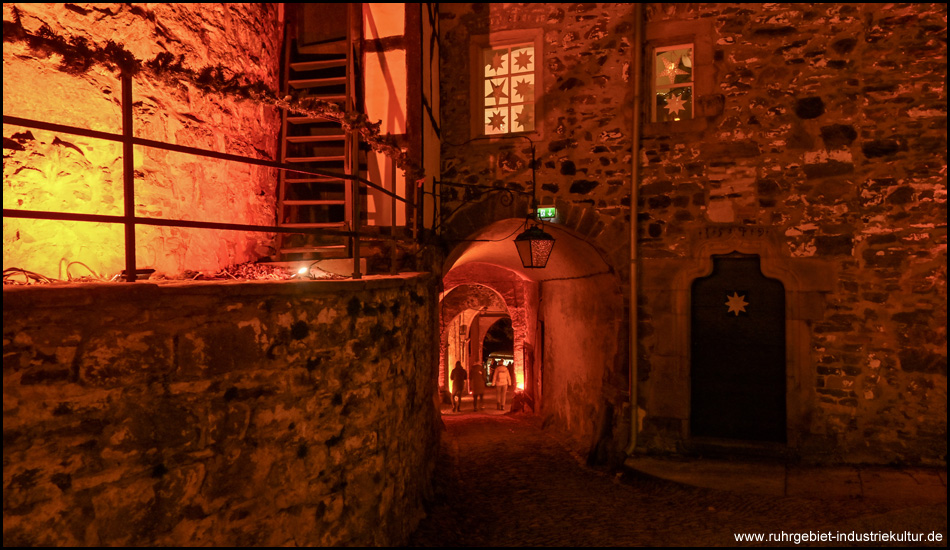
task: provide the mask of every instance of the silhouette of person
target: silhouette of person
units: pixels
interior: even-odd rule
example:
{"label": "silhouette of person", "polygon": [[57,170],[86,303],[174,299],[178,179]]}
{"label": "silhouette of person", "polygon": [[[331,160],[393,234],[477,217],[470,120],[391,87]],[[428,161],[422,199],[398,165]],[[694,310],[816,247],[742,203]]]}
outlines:
{"label": "silhouette of person", "polygon": [[511,383],[511,377],[508,368],[504,365],[500,365],[495,370],[493,377],[492,384],[496,389],[497,395],[497,408],[500,410],[504,410],[506,405],[508,387]]}
{"label": "silhouette of person", "polygon": [[465,383],[468,377],[468,374],[462,366],[460,361],[456,361],[455,366],[450,375],[453,385],[452,389],[453,411],[460,411],[461,401],[465,386]]}
{"label": "silhouette of person", "polygon": [[471,366],[470,373],[470,388],[473,394],[474,410],[477,412],[480,400],[484,407],[484,395],[486,387],[486,380],[483,365],[476,363]]}

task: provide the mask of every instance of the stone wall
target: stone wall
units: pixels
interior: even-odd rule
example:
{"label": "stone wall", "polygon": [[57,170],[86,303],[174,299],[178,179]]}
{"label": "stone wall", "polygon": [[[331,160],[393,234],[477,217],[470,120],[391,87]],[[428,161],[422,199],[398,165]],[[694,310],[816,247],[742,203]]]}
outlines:
{"label": "stone wall", "polygon": [[[557,205],[560,224],[571,231],[555,250],[568,251],[572,240],[578,237],[599,252],[608,269],[625,275],[629,270],[629,185],[632,169],[629,73],[632,20],[630,5],[620,4],[440,4],[443,60],[441,89],[444,137],[441,180],[453,183],[500,187],[530,193],[535,186],[540,202]],[[626,442],[626,430],[620,429],[627,375],[622,334],[614,315],[597,315],[600,300],[617,302],[615,278],[585,275],[566,282],[540,282],[547,341],[530,343],[537,357],[543,357],[542,413],[547,423],[570,431],[579,452],[589,456],[607,446],[615,451]],[[526,135],[533,142],[536,170],[532,172],[532,146],[524,138],[467,141],[474,137],[470,113],[470,83],[478,68],[470,66],[471,37],[521,29],[542,29],[541,78],[535,92],[539,96],[538,131]],[[524,195],[487,192],[474,187],[442,187],[443,211],[453,213],[445,223],[444,236],[449,240],[470,238],[483,228],[505,218],[523,219],[530,204]],[[592,297],[597,306],[577,311],[560,310],[559,304],[577,305]],[[588,331],[596,335],[596,345],[592,346]],[[615,441],[600,441],[608,432]]]}
{"label": "stone wall", "polygon": [[[689,438],[689,283],[701,275],[710,255],[738,250],[758,255],[784,278],[788,299],[789,445],[813,459],[858,462],[946,462],[946,4],[784,4],[644,3],[645,35],[650,41],[695,40],[697,47],[697,117],[688,123],[650,123],[646,106],[638,149],[637,233],[642,279],[638,299],[640,444],[644,450],[684,452]],[[634,87],[633,4],[441,4],[444,60],[442,74],[444,136],[442,180],[463,184],[494,185],[531,191],[530,146],[518,139],[462,143],[471,138],[469,49],[471,36],[522,29],[543,30],[543,108],[534,134],[538,198],[557,204],[561,223],[587,239],[620,276],[628,293]],[[443,188],[448,238],[464,238],[502,216],[522,216],[524,203],[472,188]],[[646,61],[641,92],[649,99],[650,61]]]}
{"label": "stone wall", "polygon": [[[711,26],[713,89],[709,97],[722,107],[702,118],[702,131],[679,135],[674,123],[646,129],[642,143],[640,195],[641,249],[644,265],[666,258],[694,258],[703,241],[733,244],[738,238],[726,235],[736,227],[764,231],[759,255],[783,258],[790,269],[824,269],[823,307],[803,320],[808,326],[794,343],[802,372],[789,374],[803,385],[790,391],[791,406],[801,408],[794,430],[804,433],[797,446],[807,454],[840,461],[946,461],[946,4],[741,4],[652,4],[646,10],[646,31],[701,20]],[[664,307],[654,292],[644,292],[647,315],[657,315]],[[648,351],[661,344],[662,332],[656,331],[641,341]],[[785,281],[787,292],[799,291],[805,277]],[[790,311],[789,321],[802,319]]]}
{"label": "stone wall", "polygon": [[[630,234],[622,229],[629,214],[629,184],[631,176],[631,103],[630,74],[632,14],[630,4],[440,4],[443,59],[453,61],[442,65],[442,109],[444,133],[442,180],[464,184],[491,185],[532,192],[531,147],[523,138],[473,142],[457,147],[474,136],[470,122],[470,79],[477,69],[469,66],[470,37],[512,30],[543,29],[542,83],[535,92],[540,96],[539,131],[526,135],[535,143],[537,194],[542,203],[557,204],[562,221],[588,238],[593,245],[607,252],[614,268],[625,272],[629,263],[629,246],[622,241]],[[442,188],[444,212],[458,211],[445,229],[450,238],[464,238],[485,224],[506,217],[524,217],[527,205],[517,194],[512,202],[474,189],[448,187]],[[459,209],[463,202],[472,203]]]}
{"label": "stone wall", "polygon": [[[283,26],[276,4],[68,4],[4,3],[3,90],[4,114],[117,134],[122,134],[122,97],[118,66],[68,58],[49,47],[31,48],[21,32],[89,46],[92,50],[124,51],[128,61],[151,62],[163,54],[173,61],[160,65],[211,75],[213,69],[236,85],[258,82],[277,91]],[[4,208],[110,215],[123,215],[123,155],[120,143],[4,124]],[[208,91],[169,70],[141,70],[133,79],[134,132],[137,137],[265,160],[276,160],[280,123],[278,110],[213,88]],[[135,216],[269,226],[276,222],[276,170],[149,148],[135,147]],[[17,267],[59,279],[94,274],[106,280],[124,267],[122,226],[82,222],[4,220],[4,268]],[[141,226],[137,227],[138,265],[175,277],[186,271],[211,271],[253,260],[271,253],[272,236],[219,231]]]}
{"label": "stone wall", "polygon": [[319,546],[342,545],[383,546],[403,544],[420,518],[433,469],[438,436],[434,398],[436,352],[434,283],[430,277],[411,276],[351,281],[93,284],[3,288],[4,545],[107,546]]}

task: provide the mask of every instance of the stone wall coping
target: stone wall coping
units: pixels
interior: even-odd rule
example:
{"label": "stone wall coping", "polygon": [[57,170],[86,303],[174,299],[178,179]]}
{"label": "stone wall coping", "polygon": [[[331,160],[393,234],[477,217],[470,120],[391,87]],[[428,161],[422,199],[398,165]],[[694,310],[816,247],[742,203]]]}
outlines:
{"label": "stone wall coping", "polygon": [[71,283],[58,283],[43,285],[4,285],[3,290],[3,311],[17,310],[43,303],[59,307],[88,305],[101,300],[119,301],[133,297],[140,300],[144,296],[163,298],[175,296],[218,296],[225,295],[233,297],[252,296],[304,296],[340,292],[355,292],[403,287],[411,282],[431,277],[429,272],[407,272],[394,275],[367,275],[360,279],[302,280],[259,280],[163,281]]}

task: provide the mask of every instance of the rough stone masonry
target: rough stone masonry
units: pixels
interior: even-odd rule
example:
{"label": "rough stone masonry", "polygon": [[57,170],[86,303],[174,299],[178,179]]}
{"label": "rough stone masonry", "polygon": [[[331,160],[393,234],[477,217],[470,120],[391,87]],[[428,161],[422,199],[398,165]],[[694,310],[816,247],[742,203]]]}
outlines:
{"label": "rough stone masonry", "polygon": [[[641,443],[647,451],[686,451],[689,414],[688,316],[689,279],[704,275],[693,266],[708,260],[711,250],[755,253],[787,277],[783,282],[789,295],[789,444],[805,457],[820,461],[946,463],[946,4],[806,4],[650,3],[644,5],[646,46],[696,40],[697,76],[696,119],[683,123],[653,123],[645,106],[636,162],[639,171],[637,204],[631,206],[633,85],[632,4],[573,4],[442,4],[442,54],[456,62],[442,65],[443,118],[447,144],[463,143],[479,132],[472,128],[470,80],[478,70],[468,63],[471,37],[541,28],[544,37],[537,131],[530,135],[537,150],[536,176],[540,200],[557,205],[561,224],[598,247],[624,281],[629,281],[629,223],[638,223],[639,266],[642,271],[638,300]],[[514,139],[443,146],[443,180],[531,190],[530,150],[526,142]],[[458,210],[446,224],[452,237],[463,238],[501,216],[523,216],[523,203],[508,208],[477,189],[452,188],[444,191],[449,211]],[[651,64],[648,59],[641,81],[648,105]]]}
{"label": "rough stone masonry", "polygon": [[99,284],[4,288],[4,545],[29,546],[173,546],[396,545],[404,542],[422,514],[422,502],[429,486],[437,442],[433,370],[431,278],[410,276],[371,281],[320,281]]}

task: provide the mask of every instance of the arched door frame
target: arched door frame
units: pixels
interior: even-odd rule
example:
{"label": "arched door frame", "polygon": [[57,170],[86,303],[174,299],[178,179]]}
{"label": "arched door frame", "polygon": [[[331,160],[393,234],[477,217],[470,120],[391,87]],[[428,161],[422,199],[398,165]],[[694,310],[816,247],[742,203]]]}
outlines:
{"label": "arched door frame", "polygon": [[[797,448],[806,429],[807,411],[817,407],[815,387],[817,374],[810,360],[811,320],[821,318],[825,309],[825,293],[831,291],[835,276],[829,263],[813,258],[793,258],[782,236],[769,229],[744,226],[711,226],[700,230],[685,258],[645,260],[642,267],[643,276],[640,291],[644,296],[661,296],[667,307],[657,301],[663,311],[654,315],[657,330],[655,340],[665,361],[656,361],[668,370],[651,377],[652,388],[643,388],[648,396],[644,413],[679,419],[681,428],[679,438],[684,441],[689,438],[690,394],[691,288],[694,280],[711,275],[713,269],[713,256],[736,253],[759,255],[762,274],[778,280],[785,286],[786,392],[787,446]],[[666,385],[661,391],[657,384]]]}

